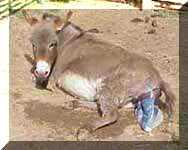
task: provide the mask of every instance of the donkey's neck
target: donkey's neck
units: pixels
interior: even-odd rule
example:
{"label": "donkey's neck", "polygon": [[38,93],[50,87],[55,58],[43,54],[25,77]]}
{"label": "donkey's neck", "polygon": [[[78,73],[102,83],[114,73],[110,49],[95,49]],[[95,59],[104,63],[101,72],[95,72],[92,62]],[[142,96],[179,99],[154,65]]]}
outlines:
{"label": "donkey's neck", "polygon": [[[61,59],[57,59],[62,56],[63,51],[64,47],[80,37],[81,36],[83,35],[84,31],[77,26],[71,23],[69,23],[66,25],[59,31],[58,36],[59,42],[58,55],[56,61],[55,61],[51,76],[51,78],[57,78],[61,73],[60,71],[62,70],[63,67],[60,64],[62,63],[62,59],[60,58]],[[59,66],[61,69],[61,70],[59,70]]]}
{"label": "donkey's neck", "polygon": [[83,30],[77,26],[71,23],[69,23],[63,27],[60,31],[58,35],[59,39],[59,42],[61,47],[66,45],[80,37],[83,33]]}

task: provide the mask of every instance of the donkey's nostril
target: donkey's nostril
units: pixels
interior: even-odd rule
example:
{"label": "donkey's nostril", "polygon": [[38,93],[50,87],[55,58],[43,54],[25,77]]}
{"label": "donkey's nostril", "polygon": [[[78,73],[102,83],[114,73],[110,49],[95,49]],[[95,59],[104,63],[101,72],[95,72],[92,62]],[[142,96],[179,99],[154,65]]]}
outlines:
{"label": "donkey's nostril", "polygon": [[35,70],[35,75],[37,75],[38,77],[39,74],[37,70]]}
{"label": "donkey's nostril", "polygon": [[45,78],[49,75],[49,71],[45,71],[43,72],[42,70],[42,72],[35,70],[35,73],[34,71],[35,76],[40,77],[44,77]]}
{"label": "donkey's nostril", "polygon": [[35,75],[40,78],[47,78],[50,72],[50,67],[48,63],[44,61],[38,61],[36,65]]}
{"label": "donkey's nostril", "polygon": [[48,75],[49,71],[45,71],[45,75]]}

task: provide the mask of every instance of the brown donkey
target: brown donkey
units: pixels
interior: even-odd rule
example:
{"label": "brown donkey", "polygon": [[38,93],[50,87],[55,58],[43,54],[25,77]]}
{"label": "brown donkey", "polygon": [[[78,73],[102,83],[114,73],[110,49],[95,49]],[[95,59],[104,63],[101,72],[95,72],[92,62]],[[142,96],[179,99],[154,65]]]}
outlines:
{"label": "brown donkey", "polygon": [[166,106],[168,109],[169,118],[173,115],[175,97],[167,83],[163,81],[158,72],[149,60],[143,57],[133,53],[131,53],[116,45],[97,39],[94,35],[83,30],[79,27],[68,21],[72,14],[73,13],[69,11],[65,20],[62,20],[60,17],[45,13],[40,21],[38,19],[31,16],[25,11],[23,11],[26,20],[32,27],[32,34],[30,40],[33,47],[33,54],[34,56],[32,73],[33,73],[36,79],[36,84],[45,88],[47,86],[52,85],[61,89],[83,101],[97,104],[98,110],[100,110],[101,115],[101,119],[89,124],[89,129],[93,131],[104,126],[114,123],[118,120],[118,108],[123,106],[128,103],[130,99],[133,104],[136,101],[141,100],[145,97],[152,96],[158,99],[163,91],[166,97]]}

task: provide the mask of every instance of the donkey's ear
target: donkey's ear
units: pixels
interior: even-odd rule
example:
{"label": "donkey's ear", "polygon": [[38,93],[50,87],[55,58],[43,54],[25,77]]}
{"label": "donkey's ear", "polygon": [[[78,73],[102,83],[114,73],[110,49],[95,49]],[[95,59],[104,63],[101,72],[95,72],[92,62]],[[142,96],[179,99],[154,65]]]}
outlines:
{"label": "donkey's ear", "polygon": [[[50,14],[46,12],[45,12],[42,17],[42,20],[47,21],[53,21],[57,19],[59,17],[54,15],[52,14]],[[59,19],[60,19],[61,18],[59,18]]]}
{"label": "donkey's ear", "polygon": [[71,12],[73,11],[69,11],[66,16],[65,19],[63,19],[60,17],[52,14],[44,13],[42,17],[42,20],[47,21],[53,21],[55,26],[56,30],[60,30],[64,25],[68,23],[73,13]]}
{"label": "donkey's ear", "polygon": [[62,22],[57,22],[59,21],[55,22],[56,26],[56,29],[59,30],[63,28],[63,26],[66,26],[69,22],[70,18],[72,17],[73,13],[70,9],[69,12],[68,12],[63,20],[60,21]]}
{"label": "donkey's ear", "polygon": [[73,13],[70,9],[66,16],[66,17],[64,21],[66,25],[67,21],[68,23],[71,17],[72,17]]}
{"label": "donkey's ear", "polygon": [[26,10],[22,10],[22,13],[26,21],[32,26],[36,24],[37,22],[38,24],[38,19],[34,17],[31,16]]}
{"label": "donkey's ear", "polygon": [[63,23],[63,20],[58,16],[52,14],[46,13],[44,13],[42,17],[42,20],[45,21],[49,21],[50,23],[50,21],[54,23],[56,29],[61,27]]}

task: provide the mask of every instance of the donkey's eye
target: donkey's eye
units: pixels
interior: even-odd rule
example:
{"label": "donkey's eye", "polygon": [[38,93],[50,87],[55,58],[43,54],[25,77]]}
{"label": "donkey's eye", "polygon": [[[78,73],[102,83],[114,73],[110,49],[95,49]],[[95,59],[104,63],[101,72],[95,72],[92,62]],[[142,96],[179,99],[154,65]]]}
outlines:
{"label": "donkey's eye", "polygon": [[51,49],[57,46],[57,43],[51,43],[49,46],[50,50]]}

